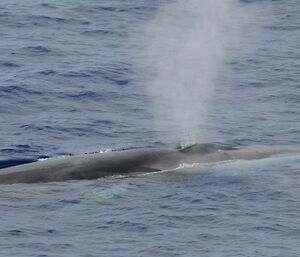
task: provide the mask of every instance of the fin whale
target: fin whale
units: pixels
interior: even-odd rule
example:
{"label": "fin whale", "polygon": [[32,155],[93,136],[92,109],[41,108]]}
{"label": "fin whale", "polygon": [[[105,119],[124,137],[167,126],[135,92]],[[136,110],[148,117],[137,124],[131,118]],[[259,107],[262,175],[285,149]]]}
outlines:
{"label": "fin whale", "polygon": [[203,144],[196,144],[185,147],[178,147],[174,149],[146,148],[103,153],[68,157],[24,164],[7,168],[0,169],[0,184],[29,183],[51,182],[60,181],[90,179],[94,179],[118,175],[123,175],[153,172],[178,168],[181,164],[212,163],[234,160],[247,160],[267,158],[276,155],[280,155],[300,152],[293,149],[266,147],[233,147],[212,143],[205,143]]}

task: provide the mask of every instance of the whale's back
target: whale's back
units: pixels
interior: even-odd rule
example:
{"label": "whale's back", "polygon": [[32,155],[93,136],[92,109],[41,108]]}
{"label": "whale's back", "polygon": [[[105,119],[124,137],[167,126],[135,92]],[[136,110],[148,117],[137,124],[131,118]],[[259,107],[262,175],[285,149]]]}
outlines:
{"label": "whale's back", "polygon": [[189,154],[197,154],[195,153],[202,154],[210,154],[215,153],[221,150],[226,150],[228,151],[237,150],[238,148],[220,144],[216,143],[200,143],[202,144],[197,143],[197,144],[190,145],[182,148],[177,148],[179,152]]}

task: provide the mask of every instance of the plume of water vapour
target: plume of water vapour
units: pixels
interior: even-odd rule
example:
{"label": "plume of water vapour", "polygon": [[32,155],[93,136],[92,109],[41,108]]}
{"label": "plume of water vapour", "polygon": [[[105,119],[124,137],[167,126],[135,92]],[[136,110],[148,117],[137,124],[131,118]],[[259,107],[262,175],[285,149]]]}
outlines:
{"label": "plume of water vapour", "polygon": [[238,5],[236,1],[226,0],[176,0],[163,6],[155,18],[146,28],[147,42],[147,62],[151,68],[151,76],[147,86],[154,111],[155,122],[160,131],[166,131],[169,136],[168,140],[179,142],[183,144],[190,144],[209,136],[208,132],[203,129],[207,122],[209,107],[214,92],[215,82],[226,55],[226,45],[236,38],[236,32],[232,33],[232,29],[237,20]]}

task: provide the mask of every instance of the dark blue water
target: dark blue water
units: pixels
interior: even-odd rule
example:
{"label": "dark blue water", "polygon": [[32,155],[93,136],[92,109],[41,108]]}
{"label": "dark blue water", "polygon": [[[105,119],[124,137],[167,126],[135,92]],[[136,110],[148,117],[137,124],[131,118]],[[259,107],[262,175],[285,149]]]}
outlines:
{"label": "dark blue water", "polygon": [[[300,159],[298,155],[257,161],[244,161],[128,178],[114,178],[105,180],[26,185],[0,186],[0,256],[217,256],[276,256],[295,257],[300,255]],[[102,150],[142,147],[164,147],[179,143],[165,140],[165,131],[159,131],[153,124],[153,117],[145,87],[145,77],[138,75],[136,64],[142,53],[141,36],[143,32],[143,25],[154,19],[162,4],[173,1],[120,0],[106,1],[80,1],[2,0],[0,7],[0,166],[7,166],[47,157],[95,152]],[[229,72],[219,77],[206,127],[212,132],[210,137],[202,140],[241,145],[273,145],[300,146],[300,4],[299,0],[267,1],[238,1],[243,7],[251,9],[254,27],[260,30],[242,34],[239,46],[233,49],[226,62]]]}

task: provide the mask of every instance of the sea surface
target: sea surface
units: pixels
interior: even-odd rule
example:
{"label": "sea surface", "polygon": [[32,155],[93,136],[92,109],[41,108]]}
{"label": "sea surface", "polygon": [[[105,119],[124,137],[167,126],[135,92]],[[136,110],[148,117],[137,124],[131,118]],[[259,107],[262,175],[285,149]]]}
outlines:
{"label": "sea surface", "polygon": [[[300,257],[300,157],[295,155],[252,161],[240,161],[189,168],[161,173],[129,177],[120,177],[88,181],[35,184],[1,185],[0,190],[0,256],[44,257],[49,256],[123,256],[186,256],[231,257],[235,256]],[[1,0],[0,8],[0,166],[4,167],[33,160],[112,150],[119,150],[142,147],[172,147],[179,143],[165,139],[166,131],[160,131],[153,124],[153,116],[145,86],[147,77],[140,76],[138,64],[143,52],[143,28],[156,17],[162,5],[172,3],[172,0],[51,0]],[[254,32],[241,33],[239,46],[232,50],[224,64],[229,72],[218,78],[206,126],[211,133],[209,138],[201,138],[203,142],[218,142],[233,145],[278,145],[300,147],[300,0],[239,0],[238,4],[252,12]]]}

